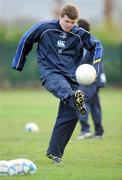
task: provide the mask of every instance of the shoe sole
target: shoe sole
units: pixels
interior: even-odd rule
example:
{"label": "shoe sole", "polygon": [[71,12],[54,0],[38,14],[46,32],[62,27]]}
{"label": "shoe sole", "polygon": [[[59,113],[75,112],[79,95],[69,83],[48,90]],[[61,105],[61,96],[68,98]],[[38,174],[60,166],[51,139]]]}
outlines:
{"label": "shoe sole", "polygon": [[75,96],[75,100],[77,109],[79,110],[81,114],[85,114],[87,112],[84,101],[84,94],[82,92],[78,90],[77,92],[76,90]]}
{"label": "shoe sole", "polygon": [[47,154],[47,157],[52,160],[55,165],[59,165],[63,164],[61,159],[56,156],[55,156],[51,154]]}
{"label": "shoe sole", "polygon": [[88,139],[92,138],[92,134],[90,133],[88,134],[82,135],[77,137],[78,140],[87,139]]}

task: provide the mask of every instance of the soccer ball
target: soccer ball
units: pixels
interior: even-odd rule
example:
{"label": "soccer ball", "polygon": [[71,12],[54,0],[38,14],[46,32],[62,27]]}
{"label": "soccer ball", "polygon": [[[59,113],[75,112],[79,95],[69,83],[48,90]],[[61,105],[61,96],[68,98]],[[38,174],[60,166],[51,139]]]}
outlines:
{"label": "soccer ball", "polygon": [[16,169],[16,171],[17,175],[30,174],[34,174],[36,172],[37,168],[35,164],[30,160],[22,158],[20,159],[11,160],[11,164],[12,163],[15,165]]}
{"label": "soccer ball", "polygon": [[21,175],[29,173],[29,168],[27,162],[22,159],[17,159],[9,161],[15,166],[17,175]]}
{"label": "soccer ball", "polygon": [[34,174],[36,172],[37,168],[35,164],[30,160],[26,159],[16,159],[8,161],[4,160],[0,160],[0,176],[10,176],[21,175],[30,174]]}
{"label": "soccer ball", "polygon": [[37,124],[33,123],[27,123],[25,126],[25,130],[28,132],[38,132],[39,130],[39,128]]}
{"label": "soccer ball", "polygon": [[29,169],[29,174],[34,174],[36,172],[37,168],[36,166],[31,160],[25,159],[25,161],[28,165]]}
{"label": "soccer ball", "polygon": [[96,78],[96,71],[94,67],[92,65],[88,64],[83,64],[77,67],[79,68],[76,69],[76,73],[75,76],[76,74],[76,79],[79,84],[88,85],[92,84],[95,80]]}
{"label": "soccer ball", "polygon": [[17,174],[16,169],[16,168],[13,163],[12,163],[9,161],[4,160],[0,160],[0,176],[15,176]]}

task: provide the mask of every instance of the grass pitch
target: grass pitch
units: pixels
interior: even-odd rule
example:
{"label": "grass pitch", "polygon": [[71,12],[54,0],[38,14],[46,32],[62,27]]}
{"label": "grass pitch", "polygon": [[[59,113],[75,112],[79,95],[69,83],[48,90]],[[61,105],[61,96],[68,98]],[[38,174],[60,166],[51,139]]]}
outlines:
{"label": "grass pitch", "polygon": [[[7,160],[19,158],[27,158],[33,161],[37,166],[37,172],[33,175],[26,175],[11,177],[0,177],[0,179],[5,180],[11,179],[14,180],[69,180],[121,180],[122,178],[122,89],[118,89],[106,88],[107,89],[102,89],[100,94],[103,113],[103,124],[105,131],[105,135],[104,139],[100,140],[91,139],[87,140],[77,140],[76,138],[79,133],[80,127],[79,123],[78,123],[70,141],[67,146],[64,154],[63,161],[63,165],[59,166],[56,166],[45,156],[53,126],[55,122],[55,119],[58,107],[58,100],[46,91],[35,90],[20,90],[0,91],[0,160]],[[29,122],[34,122],[38,124],[40,129],[39,133],[29,133],[25,132],[24,125]],[[91,128],[92,133],[94,131],[92,121],[90,118]]]}

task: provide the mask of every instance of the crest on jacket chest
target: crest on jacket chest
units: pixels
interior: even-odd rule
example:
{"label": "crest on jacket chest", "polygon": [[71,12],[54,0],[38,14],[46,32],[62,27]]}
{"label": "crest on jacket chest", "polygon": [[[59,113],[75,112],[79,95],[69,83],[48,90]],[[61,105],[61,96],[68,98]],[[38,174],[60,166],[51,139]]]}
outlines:
{"label": "crest on jacket chest", "polygon": [[67,37],[67,34],[65,32],[61,32],[60,37],[64,39],[68,38]]}

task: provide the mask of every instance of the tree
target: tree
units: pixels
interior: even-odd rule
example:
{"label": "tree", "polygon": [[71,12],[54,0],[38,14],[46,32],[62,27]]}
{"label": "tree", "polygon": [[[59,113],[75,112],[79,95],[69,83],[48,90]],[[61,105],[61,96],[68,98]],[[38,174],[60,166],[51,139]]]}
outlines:
{"label": "tree", "polygon": [[105,21],[110,24],[112,23],[112,16],[113,10],[114,0],[104,0],[104,11]]}

